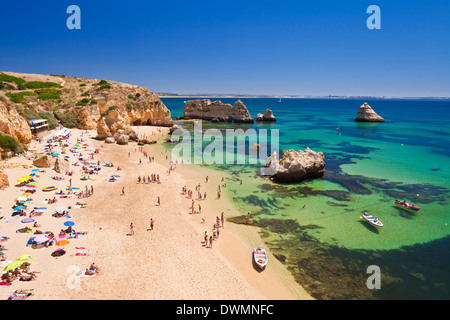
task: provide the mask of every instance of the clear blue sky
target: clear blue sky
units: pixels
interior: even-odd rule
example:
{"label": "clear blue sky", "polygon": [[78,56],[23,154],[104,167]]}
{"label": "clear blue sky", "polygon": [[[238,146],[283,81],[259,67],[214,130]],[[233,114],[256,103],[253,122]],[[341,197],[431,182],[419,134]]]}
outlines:
{"label": "clear blue sky", "polygon": [[[58,74],[120,81],[140,85],[154,92],[264,94],[414,96],[450,96],[450,1],[446,0],[382,0],[264,1],[214,1],[152,1],[53,0],[33,1],[1,0],[0,5],[0,70],[29,73]],[[74,4],[81,8],[81,30],[70,30],[66,27],[67,7]],[[381,30],[370,30],[366,27],[367,7],[374,4],[381,8]]]}

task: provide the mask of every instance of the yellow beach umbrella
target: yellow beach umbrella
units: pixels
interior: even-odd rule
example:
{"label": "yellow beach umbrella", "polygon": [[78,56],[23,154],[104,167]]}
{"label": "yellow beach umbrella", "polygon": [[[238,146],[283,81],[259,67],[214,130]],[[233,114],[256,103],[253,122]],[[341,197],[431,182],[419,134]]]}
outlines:
{"label": "yellow beach umbrella", "polygon": [[16,261],[23,261],[33,259],[33,256],[25,254],[26,255],[22,255],[17,258]]}
{"label": "yellow beach umbrella", "polygon": [[25,181],[32,178],[32,177],[28,175],[23,177],[22,177],[16,180],[19,182]]}
{"label": "yellow beach umbrella", "polygon": [[22,196],[25,196],[32,195],[32,193],[26,192],[27,193],[23,193]]}
{"label": "yellow beach umbrella", "polygon": [[20,267],[23,263],[22,261],[14,261],[10,263],[4,268],[4,271],[8,271],[13,270]]}

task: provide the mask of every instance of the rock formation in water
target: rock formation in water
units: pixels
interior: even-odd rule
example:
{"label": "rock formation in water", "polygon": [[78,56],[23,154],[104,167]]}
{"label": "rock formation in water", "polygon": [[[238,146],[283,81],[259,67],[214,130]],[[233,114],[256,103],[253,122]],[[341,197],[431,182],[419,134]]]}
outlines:
{"label": "rock formation in water", "polygon": [[266,109],[265,113],[263,114],[257,114],[256,119],[256,121],[271,122],[275,122],[276,120],[275,116],[274,116],[272,111],[270,109]]}
{"label": "rock formation in water", "polygon": [[245,105],[239,99],[233,106],[229,104],[225,104],[218,100],[213,102],[207,98],[202,100],[195,100],[187,101],[183,111],[184,119],[196,119],[207,120],[217,122],[230,122],[249,123],[253,123],[254,119],[250,115]]}
{"label": "rock formation in water", "polygon": [[296,182],[314,178],[322,177],[325,172],[325,165],[324,154],[321,152],[316,152],[307,148],[304,151],[300,150],[298,151],[292,150],[284,150],[279,161],[277,172],[272,177],[274,181],[285,183]]}
{"label": "rock formation in water", "polygon": [[385,122],[385,120],[374,111],[366,101],[363,105],[361,105],[358,111],[358,117],[354,120],[357,122]]}

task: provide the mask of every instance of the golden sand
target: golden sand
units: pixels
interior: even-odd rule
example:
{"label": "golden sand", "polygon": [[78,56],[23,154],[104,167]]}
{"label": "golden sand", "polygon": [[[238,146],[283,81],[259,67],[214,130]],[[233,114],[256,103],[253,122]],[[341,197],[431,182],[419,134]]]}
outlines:
{"label": "golden sand", "polygon": [[[184,299],[243,300],[266,299],[271,300],[312,299],[294,279],[281,263],[269,253],[269,266],[263,271],[257,270],[252,263],[252,250],[263,243],[255,227],[231,224],[225,219],[238,214],[226,198],[217,199],[217,188],[222,178],[222,173],[192,165],[180,164],[169,174],[170,156],[160,144],[166,136],[168,128],[148,127],[133,127],[139,134],[158,140],[158,144],[144,146],[143,150],[156,160],[150,163],[135,143],[123,146],[95,140],[96,133],[92,131],[73,130],[69,142],[73,145],[82,133],[91,149],[99,148],[101,153],[95,156],[94,161],[111,161],[115,166],[111,168],[102,166],[99,176],[91,175],[95,181],[81,181],[80,167],[73,167],[72,185],[81,189],[93,186],[94,194],[86,199],[60,199],[54,204],[46,205],[41,202],[55,194],[42,192],[43,187],[55,185],[64,190],[68,185],[68,175],[60,184],[51,177],[61,175],[46,167],[46,173],[39,173],[37,192],[31,196],[34,202],[29,207],[48,207],[47,211],[35,220],[43,227],[37,229],[53,232],[57,236],[67,220],[75,222],[74,230],[88,233],[76,239],[70,239],[64,256],[56,258],[50,255],[59,247],[34,249],[26,246],[31,233],[15,233],[19,229],[31,224],[21,223],[22,217],[13,222],[4,222],[5,218],[11,216],[14,199],[23,194],[15,185],[18,178],[30,173],[32,169],[15,168],[3,170],[9,177],[10,187],[0,191],[0,216],[4,217],[0,222],[0,236],[9,236],[9,241],[0,243],[6,246],[7,260],[13,260],[22,254],[30,254],[34,257],[30,261],[32,270],[39,271],[37,279],[27,282],[16,280],[9,286],[0,286],[0,299],[6,299],[10,292],[17,289],[33,289],[32,299]],[[208,248],[203,244],[205,230],[211,236],[216,219],[224,211],[225,223],[212,247]],[[191,214],[192,199],[181,193],[184,186],[193,191],[196,210],[200,202],[202,209],[200,214]],[[93,277],[80,277],[79,273],[89,267],[94,261],[101,271]],[[51,217],[58,206],[72,207],[68,212],[72,219]],[[138,176],[149,176],[158,173],[162,183],[137,183]],[[207,200],[198,200],[195,188],[200,182],[202,194],[207,193]],[[31,161],[22,157],[8,160],[32,165]],[[73,208],[76,201],[87,203],[86,208]],[[112,173],[120,175],[116,182],[107,182]],[[129,235],[131,222],[135,227],[133,236]],[[154,229],[150,231],[150,219],[154,219]],[[156,203],[160,196],[160,206]],[[123,170],[117,171],[118,166]]]}

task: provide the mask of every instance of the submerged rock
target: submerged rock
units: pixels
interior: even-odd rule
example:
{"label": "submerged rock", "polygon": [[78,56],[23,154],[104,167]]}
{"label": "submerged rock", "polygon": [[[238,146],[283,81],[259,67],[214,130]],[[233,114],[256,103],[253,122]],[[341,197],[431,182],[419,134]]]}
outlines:
{"label": "submerged rock", "polygon": [[357,122],[385,122],[385,120],[374,111],[366,101],[363,105],[361,105],[358,111],[358,117],[354,120]]}
{"label": "submerged rock", "polygon": [[274,181],[285,183],[296,182],[324,176],[325,170],[324,154],[321,152],[316,152],[307,148],[304,151],[300,150],[298,151],[292,150],[284,150],[281,156],[277,170],[277,172],[272,176]]}

